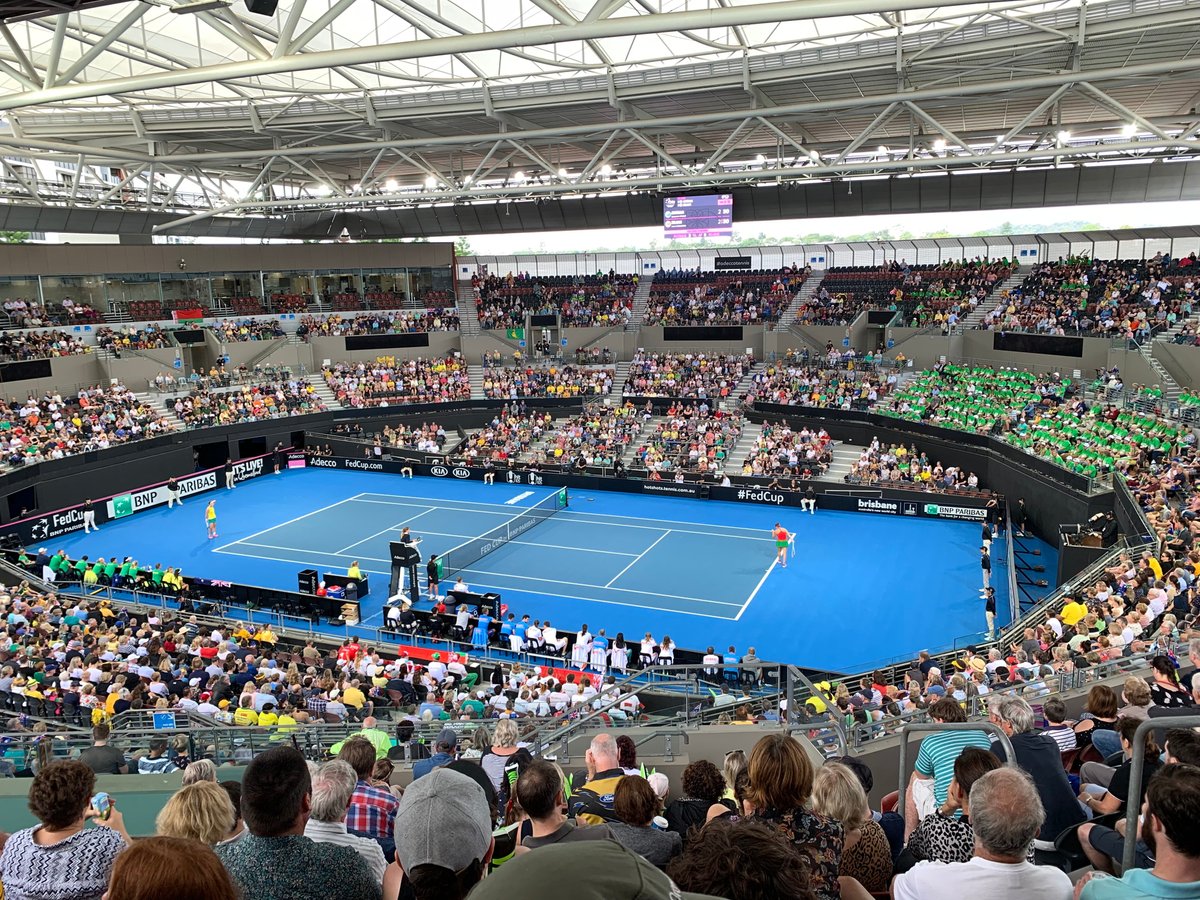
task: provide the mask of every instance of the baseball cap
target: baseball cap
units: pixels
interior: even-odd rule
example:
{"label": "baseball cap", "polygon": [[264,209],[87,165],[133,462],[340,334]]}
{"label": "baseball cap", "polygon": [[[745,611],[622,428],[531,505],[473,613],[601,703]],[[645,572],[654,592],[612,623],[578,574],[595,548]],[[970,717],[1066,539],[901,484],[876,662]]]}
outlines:
{"label": "baseball cap", "polygon": [[716,900],[710,895],[681,891],[667,875],[643,858],[614,841],[591,841],[583,854],[572,844],[551,845],[513,858],[482,880],[471,893],[471,900],[508,900],[514,896],[524,900],[560,900],[564,885],[570,885],[571,900]]}
{"label": "baseball cap", "polygon": [[457,745],[457,734],[452,728],[443,728],[439,733],[435,742],[435,746],[442,745],[447,747],[453,750]]}
{"label": "baseball cap", "polygon": [[436,769],[412,783],[405,791],[395,816],[394,834],[397,858],[407,871],[429,863],[458,873],[486,855],[492,841],[492,825],[489,808],[482,788],[468,776],[444,769]]}

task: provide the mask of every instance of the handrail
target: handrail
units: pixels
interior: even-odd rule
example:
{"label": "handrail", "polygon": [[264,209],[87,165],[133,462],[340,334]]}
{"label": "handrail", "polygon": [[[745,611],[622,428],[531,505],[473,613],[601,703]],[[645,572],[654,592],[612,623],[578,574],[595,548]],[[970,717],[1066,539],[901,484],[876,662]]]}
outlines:
{"label": "handrail", "polygon": [[1159,718],[1148,718],[1138,726],[1133,739],[1133,751],[1125,814],[1126,823],[1122,865],[1123,871],[1130,871],[1134,866],[1138,831],[1137,822],[1142,804],[1131,802],[1142,795],[1145,760],[1145,736],[1149,731],[1174,727],[1192,729],[1197,726],[1198,718],[1181,716],[1166,716]]}
{"label": "handrail", "polygon": [[1005,499],[1005,524],[1007,577],[1008,582],[1010,615],[1010,622],[1015,623],[1019,617],[1018,586],[1016,572],[1014,545],[1015,541],[1012,527],[1011,510],[1009,503]]}
{"label": "handrail", "polygon": [[1005,751],[1008,765],[1015,765],[1015,755],[1010,739],[995,723],[979,721],[958,723],[936,722],[913,722],[902,727],[899,731],[900,742],[899,753],[899,767],[898,790],[905,791],[908,774],[908,762],[909,734],[932,733],[947,731],[981,731],[994,734]]}

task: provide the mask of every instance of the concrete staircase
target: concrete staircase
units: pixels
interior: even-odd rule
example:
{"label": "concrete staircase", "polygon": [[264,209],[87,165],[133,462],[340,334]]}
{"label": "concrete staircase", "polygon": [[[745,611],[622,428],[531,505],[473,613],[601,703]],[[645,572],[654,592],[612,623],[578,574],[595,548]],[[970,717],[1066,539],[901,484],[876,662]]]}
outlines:
{"label": "concrete staircase", "polygon": [[1031,267],[1019,267],[995,287],[990,294],[976,306],[974,310],[959,323],[960,327],[966,330],[974,329],[983,322],[986,315],[999,307],[1000,299],[1004,293],[1018,287],[1031,270]]}
{"label": "concrete staircase", "polygon": [[835,441],[833,448],[833,459],[828,470],[817,478],[819,480],[837,482],[841,483],[850,472],[854,463],[858,458],[861,452],[861,448]]}
{"label": "concrete staircase", "polygon": [[761,424],[747,422],[744,426],[738,440],[730,451],[725,461],[724,468],[727,474],[734,475],[740,473],[743,464],[752,452],[757,441],[764,429]]}
{"label": "concrete staircase", "polygon": [[643,323],[649,298],[653,283],[653,276],[643,276],[639,278],[638,286],[633,298],[634,302],[630,323],[626,327],[626,331],[637,331]]}
{"label": "concrete staircase", "polygon": [[794,297],[780,319],[780,328],[796,322],[798,312],[815,294],[819,288],[824,276],[824,272],[813,272],[806,280]]}
{"label": "concrete staircase", "polygon": [[627,360],[621,360],[616,363],[614,371],[613,386],[613,395],[618,398],[623,396],[626,383],[628,379],[631,366],[631,362]]}
{"label": "concrete staircase", "polygon": [[341,408],[335,392],[328,385],[321,371],[316,371],[309,376],[309,382],[313,388],[313,394],[321,400],[329,410],[336,410]]}
{"label": "concrete staircase", "polygon": [[468,374],[471,391],[471,399],[485,399],[484,386],[484,373],[483,366],[479,365],[468,365]]}
{"label": "concrete staircase", "polygon": [[460,322],[460,332],[465,335],[474,335],[480,333],[480,327],[477,308],[473,289],[470,280],[456,282],[456,307]]}
{"label": "concrete staircase", "polygon": [[730,395],[733,400],[734,404],[740,404],[743,398],[750,390],[754,376],[765,369],[765,363],[757,363],[744,375]]}

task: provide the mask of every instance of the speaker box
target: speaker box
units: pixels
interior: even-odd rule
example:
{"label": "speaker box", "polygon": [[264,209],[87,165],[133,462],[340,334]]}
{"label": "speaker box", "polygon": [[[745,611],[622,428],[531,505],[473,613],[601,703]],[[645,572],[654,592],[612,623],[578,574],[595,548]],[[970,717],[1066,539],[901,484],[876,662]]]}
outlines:
{"label": "speaker box", "polygon": [[260,15],[271,16],[275,14],[279,0],[246,0],[246,6],[249,12]]}

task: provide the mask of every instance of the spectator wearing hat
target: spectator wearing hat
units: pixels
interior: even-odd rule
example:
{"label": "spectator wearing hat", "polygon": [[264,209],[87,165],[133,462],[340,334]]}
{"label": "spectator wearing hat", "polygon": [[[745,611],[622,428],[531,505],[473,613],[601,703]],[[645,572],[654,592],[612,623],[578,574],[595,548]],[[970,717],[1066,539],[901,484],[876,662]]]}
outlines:
{"label": "spectator wearing hat", "polygon": [[486,872],[493,853],[492,823],[488,802],[483,788],[471,778],[456,771],[441,769],[411,784],[400,803],[395,822],[394,838],[396,851],[394,864],[387,870],[384,881],[384,898],[395,900],[401,895],[402,882],[406,881],[415,900],[463,900]]}
{"label": "spectator wearing hat", "polygon": [[420,779],[442,766],[454,761],[457,744],[457,734],[452,728],[444,728],[438,735],[434,743],[433,751],[430,758],[419,760],[413,764],[413,781]]}
{"label": "spectator wearing hat", "polygon": [[262,752],[251,761],[243,775],[241,809],[249,834],[234,842],[217,846],[217,854],[243,895],[258,900],[360,900],[380,897],[380,886],[359,854],[349,847],[315,842],[303,835],[312,807],[312,786],[308,766],[301,752],[291,747],[278,747]]}

